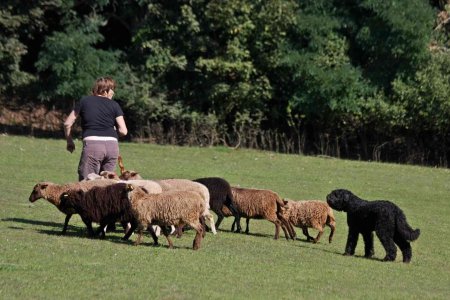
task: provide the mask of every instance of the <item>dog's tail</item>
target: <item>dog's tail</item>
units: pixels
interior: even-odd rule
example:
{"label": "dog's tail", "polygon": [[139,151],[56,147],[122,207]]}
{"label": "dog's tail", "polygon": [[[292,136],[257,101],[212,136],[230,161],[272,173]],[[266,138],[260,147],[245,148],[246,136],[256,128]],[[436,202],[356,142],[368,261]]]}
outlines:
{"label": "dog's tail", "polygon": [[409,241],[413,241],[417,239],[419,237],[420,233],[420,229],[417,229],[413,230],[407,222],[406,217],[403,213],[403,212],[400,211],[397,217],[396,224],[397,229],[401,236],[405,239]]}

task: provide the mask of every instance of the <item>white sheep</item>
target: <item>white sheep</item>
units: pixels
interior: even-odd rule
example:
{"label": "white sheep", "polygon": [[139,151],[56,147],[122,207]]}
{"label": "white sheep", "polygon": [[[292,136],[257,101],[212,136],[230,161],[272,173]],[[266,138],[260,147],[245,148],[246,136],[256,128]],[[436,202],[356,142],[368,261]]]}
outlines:
{"label": "white sheep", "polygon": [[[200,193],[205,203],[205,209],[203,215],[209,222],[213,234],[217,233],[214,222],[214,218],[210,212],[210,196],[208,188],[203,184],[186,179],[166,179],[162,180],[155,180],[161,187],[163,191],[174,191],[178,190],[183,191],[194,191]],[[131,183],[134,181],[132,180],[126,181]],[[180,234],[181,229],[177,232]]]}

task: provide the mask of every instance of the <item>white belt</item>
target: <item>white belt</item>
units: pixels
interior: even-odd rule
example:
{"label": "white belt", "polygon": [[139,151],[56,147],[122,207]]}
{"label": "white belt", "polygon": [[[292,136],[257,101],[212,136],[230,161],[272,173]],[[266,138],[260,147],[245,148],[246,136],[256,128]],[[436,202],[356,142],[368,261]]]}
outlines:
{"label": "white belt", "polygon": [[117,138],[111,137],[94,136],[89,136],[84,138],[83,137],[83,141],[118,141]]}

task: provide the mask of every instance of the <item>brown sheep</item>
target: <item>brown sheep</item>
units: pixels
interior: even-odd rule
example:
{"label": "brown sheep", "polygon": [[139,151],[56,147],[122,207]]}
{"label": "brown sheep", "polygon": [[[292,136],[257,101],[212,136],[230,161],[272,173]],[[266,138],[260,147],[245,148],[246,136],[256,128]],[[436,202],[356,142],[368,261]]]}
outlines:
{"label": "brown sheep", "polygon": [[64,225],[62,232],[62,234],[65,234],[68,226],[69,221],[72,215],[76,213],[73,209],[64,209],[60,207],[60,197],[63,193],[73,189],[80,189],[86,191],[93,187],[98,186],[104,186],[112,184],[117,183],[117,181],[109,180],[98,180],[96,181],[86,181],[70,183],[61,185],[50,182],[42,182],[38,183],[34,186],[32,191],[29,197],[29,202],[34,202],[41,198],[43,198],[49,202],[57,207],[62,213],[66,214]]}
{"label": "brown sheep", "polygon": [[[293,201],[284,199],[285,206],[282,210],[281,215],[293,225],[297,227],[302,228],[303,234],[307,237],[307,241],[313,241],[314,243],[318,243],[322,234],[323,234],[324,226],[327,225],[331,228],[331,232],[329,236],[329,243],[331,243],[335,230],[335,225],[336,225],[333,211],[326,202],[317,200],[301,201]],[[319,232],[316,238],[311,237],[308,232],[308,227],[317,229]]]}
{"label": "brown sheep", "polygon": [[[275,234],[274,239],[279,239],[279,229],[282,228],[285,234],[286,239],[294,238],[295,234],[294,230],[288,221],[286,220],[280,215],[282,206],[284,208],[284,203],[277,193],[270,190],[262,189],[253,189],[247,188],[231,187],[233,198],[233,204],[234,206],[241,216],[246,218],[246,229],[245,233],[249,234],[249,219],[265,219],[275,224]],[[236,232],[241,232],[240,217],[235,217],[235,222],[233,223],[232,232],[234,228],[235,223],[237,226]],[[224,208],[223,211],[224,215],[229,216],[232,214],[228,209]]]}
{"label": "brown sheep", "polygon": [[137,222],[137,232],[138,236],[134,245],[138,245],[142,242],[143,230],[153,225],[159,225],[169,244],[169,248],[173,248],[173,243],[169,237],[169,233],[165,226],[173,225],[177,227],[188,225],[192,227],[197,232],[193,242],[193,250],[199,249],[203,234],[203,227],[200,222],[205,209],[205,203],[203,198],[198,192],[190,191],[169,191],[158,194],[148,194],[135,186],[127,184],[129,191],[128,196],[131,203],[131,207]]}

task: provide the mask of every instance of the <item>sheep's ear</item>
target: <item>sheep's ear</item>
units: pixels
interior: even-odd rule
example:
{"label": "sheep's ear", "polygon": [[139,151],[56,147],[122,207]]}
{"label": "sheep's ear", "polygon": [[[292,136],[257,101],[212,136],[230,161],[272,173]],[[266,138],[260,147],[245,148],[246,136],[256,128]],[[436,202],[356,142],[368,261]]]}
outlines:
{"label": "sheep's ear", "polygon": [[131,172],[130,173],[131,176],[135,176],[139,174],[138,172],[133,171]]}
{"label": "sheep's ear", "polygon": [[48,186],[49,185],[45,183],[41,183],[43,184],[40,184],[40,188],[42,189],[46,189]]}
{"label": "sheep's ear", "polygon": [[107,178],[110,179],[114,179],[116,175],[115,173],[111,173],[107,175]]}

